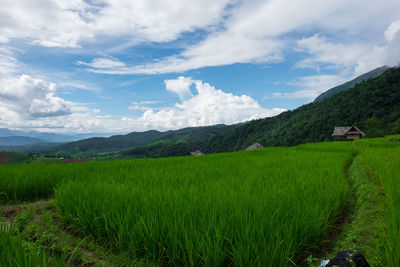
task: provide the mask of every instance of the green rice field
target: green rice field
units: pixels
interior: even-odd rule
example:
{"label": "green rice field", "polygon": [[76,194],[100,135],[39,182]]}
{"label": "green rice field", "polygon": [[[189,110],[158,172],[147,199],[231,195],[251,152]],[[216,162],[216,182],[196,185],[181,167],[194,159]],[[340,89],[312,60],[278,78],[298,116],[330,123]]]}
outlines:
{"label": "green rice field", "polygon": [[400,245],[399,234],[400,218],[399,145],[386,139],[367,139],[354,142],[332,142],[302,145],[288,148],[268,148],[259,150],[188,157],[153,159],[120,160],[108,162],[91,162],[67,164],[13,164],[0,166],[0,200],[3,204],[51,198],[55,199],[57,211],[68,227],[83,237],[91,236],[99,243],[117,253],[128,255],[131,259],[163,266],[294,266],[302,263],[307,256],[319,251],[319,245],[349,202],[351,189],[346,172],[355,156],[360,155],[369,169],[371,177],[381,183],[387,198],[385,207],[387,234],[385,238],[386,261],[388,266],[399,266]]}

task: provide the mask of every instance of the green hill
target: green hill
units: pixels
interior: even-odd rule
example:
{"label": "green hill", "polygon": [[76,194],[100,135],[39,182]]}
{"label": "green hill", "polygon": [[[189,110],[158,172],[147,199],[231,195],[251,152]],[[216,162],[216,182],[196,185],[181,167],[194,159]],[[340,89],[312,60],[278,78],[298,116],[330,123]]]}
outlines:
{"label": "green hill", "polygon": [[380,76],[356,84],[354,88],[338,93],[322,101],[311,103],[300,107],[292,111],[283,112],[278,116],[251,121],[214,138],[208,143],[206,152],[221,152],[241,150],[254,143],[258,142],[264,146],[291,146],[303,143],[332,140],[331,135],[335,126],[342,126],[355,125],[372,137],[380,135],[400,132],[400,68],[392,68],[387,70]]}
{"label": "green hill", "polygon": [[202,142],[206,142],[211,138],[228,130],[233,128],[235,126],[218,125],[213,126],[201,127],[193,127],[163,132],[152,130],[144,132],[133,132],[126,135],[117,135],[106,138],[96,137],[63,144],[57,146],[52,150],[57,151],[66,151],[85,152],[90,151],[101,152],[125,150],[133,147],[161,145],[164,144],[182,144]]}

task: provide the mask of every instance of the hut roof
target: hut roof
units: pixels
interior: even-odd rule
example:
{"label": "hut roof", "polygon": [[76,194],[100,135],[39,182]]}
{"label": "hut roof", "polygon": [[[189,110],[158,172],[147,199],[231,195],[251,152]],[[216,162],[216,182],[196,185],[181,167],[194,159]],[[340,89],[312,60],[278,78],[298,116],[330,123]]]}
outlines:
{"label": "hut roof", "polygon": [[261,144],[257,143],[255,143],[245,149],[246,150],[253,150],[257,149],[264,148]]}
{"label": "hut roof", "polygon": [[360,130],[360,129],[355,126],[349,126],[345,127],[335,127],[332,136],[345,136],[347,134],[362,134],[360,135],[365,136],[365,133]]}
{"label": "hut roof", "polygon": [[205,154],[200,151],[200,150],[196,150],[196,151],[191,152],[191,155],[196,156],[203,155]]}

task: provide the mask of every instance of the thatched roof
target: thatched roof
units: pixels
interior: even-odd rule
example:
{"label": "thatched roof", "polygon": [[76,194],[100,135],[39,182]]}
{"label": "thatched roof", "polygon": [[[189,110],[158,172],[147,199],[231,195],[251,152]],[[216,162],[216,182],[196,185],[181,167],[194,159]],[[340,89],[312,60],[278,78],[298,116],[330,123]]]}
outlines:
{"label": "thatched roof", "polygon": [[257,149],[264,148],[261,144],[257,143],[255,143],[245,149],[246,150],[253,150]]}
{"label": "thatched roof", "polygon": [[360,135],[365,136],[365,133],[360,130],[360,129],[355,126],[350,126],[346,127],[335,127],[332,136],[344,136],[348,134],[362,134]]}
{"label": "thatched roof", "polygon": [[196,151],[191,152],[191,155],[196,156],[203,155],[205,154],[200,151],[200,150],[196,150]]}

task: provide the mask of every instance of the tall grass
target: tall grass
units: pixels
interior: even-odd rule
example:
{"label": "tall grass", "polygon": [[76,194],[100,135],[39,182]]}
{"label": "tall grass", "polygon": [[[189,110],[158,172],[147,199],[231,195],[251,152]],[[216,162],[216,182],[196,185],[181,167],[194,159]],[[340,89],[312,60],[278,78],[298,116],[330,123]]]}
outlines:
{"label": "tall grass", "polygon": [[385,252],[385,257],[387,266],[400,266],[400,185],[400,147],[389,149],[376,149],[367,151],[362,155],[363,159],[367,165],[371,174],[383,187],[383,191],[385,192],[387,213],[385,223],[386,223]]}
{"label": "tall grass", "polygon": [[65,264],[65,255],[61,255],[56,257],[51,257],[42,249],[37,248],[32,246],[28,246],[19,236],[17,231],[17,235],[13,235],[13,230],[4,224],[0,224],[0,260],[1,266],[6,267],[13,267],[17,266],[26,267],[49,266],[69,266]]}
{"label": "tall grass", "polygon": [[197,266],[201,265],[212,266],[230,265],[241,266],[286,266],[302,258],[305,249],[311,249],[326,232],[345,203],[348,186],[342,172],[344,164],[351,156],[350,150],[329,148],[316,151],[312,149],[274,148],[244,152],[194,157],[121,161],[91,165],[76,177],[65,181],[58,186],[55,194],[57,207],[66,220],[86,234],[91,234],[104,241],[117,250],[127,252],[136,258],[144,258],[154,262],[172,265]]}

